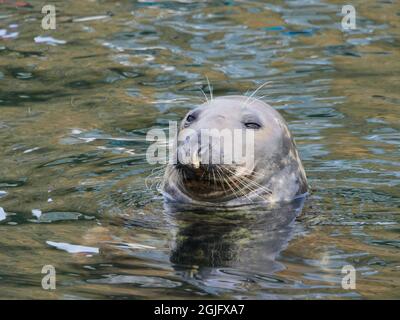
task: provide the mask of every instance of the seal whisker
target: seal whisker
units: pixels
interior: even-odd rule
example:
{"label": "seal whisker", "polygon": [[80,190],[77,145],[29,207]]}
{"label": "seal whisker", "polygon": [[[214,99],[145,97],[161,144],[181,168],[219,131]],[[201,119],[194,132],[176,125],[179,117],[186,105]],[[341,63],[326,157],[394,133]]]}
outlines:
{"label": "seal whisker", "polygon": [[224,180],[228,186],[232,191],[235,197],[239,197],[238,196],[235,190],[231,185],[226,178],[230,179],[228,178],[227,176]]}
{"label": "seal whisker", "polygon": [[213,92],[211,87],[210,82],[207,76],[206,77],[207,81],[210,94],[211,101],[213,101]]}
{"label": "seal whisker", "polygon": [[270,82],[272,81],[266,81],[266,82],[259,86],[246,100],[244,104],[244,106],[247,106],[247,104],[254,95],[261,89],[268,84],[272,83]]}
{"label": "seal whisker", "polygon": [[251,202],[252,202],[252,199],[248,197],[248,196],[245,192],[244,188],[240,188],[235,181],[228,176],[227,175],[227,179],[229,179],[234,185],[235,186],[237,187],[239,194],[245,197]]}
{"label": "seal whisker", "polygon": [[216,182],[215,173],[214,169],[210,170],[212,171],[213,177],[214,188],[215,188]]}
{"label": "seal whisker", "polygon": [[[240,182],[242,181],[238,181],[236,182],[234,179],[229,177],[229,175],[226,175],[226,178],[229,179],[236,188],[239,193],[240,194],[247,197],[245,191],[245,189],[248,187],[244,185],[244,187],[242,188],[239,186],[238,185],[237,182]],[[229,168],[224,168],[227,172],[233,174],[231,175],[235,176],[234,172],[228,169]],[[223,174],[222,170],[221,171]],[[243,186],[243,183],[242,184]],[[251,187],[250,188],[251,190]]]}
{"label": "seal whisker", "polygon": [[157,167],[152,169],[150,174],[146,177],[148,178],[153,176],[156,175],[161,172],[165,172],[165,167],[163,166],[159,166],[161,167]]}
{"label": "seal whisker", "polygon": [[226,183],[227,183],[229,187],[232,191],[235,197],[238,197],[236,192],[234,188],[230,185],[230,184],[226,179]]}
{"label": "seal whisker", "polygon": [[209,103],[208,97],[207,96],[201,87],[200,89],[203,94],[205,98],[207,103]]}
{"label": "seal whisker", "polygon": [[221,179],[221,185],[225,193],[226,193],[225,185],[224,184],[225,180],[221,173],[219,168],[217,166],[216,170],[217,176],[218,174],[219,179]]}
{"label": "seal whisker", "polygon": [[260,100],[264,98],[268,95],[264,95],[260,97],[253,97],[254,100],[247,105],[248,107],[252,105],[254,103],[259,100],[262,101]]}
{"label": "seal whisker", "polygon": [[[163,178],[165,173],[165,168],[161,167],[160,169],[160,167],[152,170],[152,171],[145,179],[145,186],[147,190],[152,190],[155,183],[157,183],[157,179],[161,179],[161,182]],[[153,180],[149,188],[148,181],[148,180],[151,178]]]}
{"label": "seal whisker", "polygon": [[234,172],[231,170],[227,171],[232,174],[234,177],[239,178],[239,179],[233,180],[233,177],[231,181],[234,182],[232,181],[237,181],[237,183],[240,183],[243,187],[239,190],[243,192],[244,192],[245,189],[247,189],[251,191],[253,191],[256,189],[252,189],[252,187],[248,184],[247,184],[241,180],[240,180],[241,177],[236,176]]}
{"label": "seal whisker", "polygon": [[[242,168],[247,175],[247,176],[245,175],[240,177],[250,180],[251,182],[258,184],[256,183],[258,182],[251,180],[250,179],[249,176],[253,176],[263,178],[265,178],[266,177],[262,174],[258,173],[254,171],[250,171],[250,170],[246,168]],[[264,186],[263,186],[264,188],[270,190],[271,192],[271,190]]]}
{"label": "seal whisker", "polygon": [[[272,194],[272,191],[267,188],[266,187],[261,185],[255,181],[252,180],[244,176],[237,177],[245,181],[243,182],[249,186],[250,184],[254,186],[256,188],[252,190],[255,191],[257,191],[257,189],[260,189],[268,194]],[[234,175],[235,174],[233,171],[229,171]],[[248,189],[251,190],[251,188]],[[239,179],[238,181],[240,181]]]}
{"label": "seal whisker", "polygon": [[257,182],[246,177],[242,176],[241,178],[246,180],[248,184],[249,183],[250,183],[255,186],[255,187],[264,191],[268,194],[272,194],[272,191],[268,188],[262,185]]}
{"label": "seal whisker", "polygon": [[[247,188],[249,192],[249,194],[255,193],[254,194],[263,200],[265,200],[265,198],[261,195],[258,193],[257,194],[257,190],[256,188],[252,188],[251,185],[247,184],[246,183],[239,180],[238,181],[242,183],[243,186],[244,184],[244,188]],[[252,202],[254,201],[247,195],[243,192],[243,195]]]}
{"label": "seal whisker", "polygon": [[250,98],[254,97],[257,92],[267,85],[272,83],[271,81],[267,81],[265,82],[258,87],[248,98]]}

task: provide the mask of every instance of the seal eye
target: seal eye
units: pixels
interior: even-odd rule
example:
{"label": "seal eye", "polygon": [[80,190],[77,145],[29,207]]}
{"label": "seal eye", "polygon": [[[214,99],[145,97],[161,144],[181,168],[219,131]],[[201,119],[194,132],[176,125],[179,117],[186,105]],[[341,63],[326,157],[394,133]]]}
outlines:
{"label": "seal eye", "polygon": [[190,123],[191,122],[192,122],[196,119],[194,115],[191,114],[187,116],[186,121]]}
{"label": "seal eye", "polygon": [[245,125],[246,128],[251,129],[260,129],[261,127],[262,126],[257,123],[253,122],[246,122]]}

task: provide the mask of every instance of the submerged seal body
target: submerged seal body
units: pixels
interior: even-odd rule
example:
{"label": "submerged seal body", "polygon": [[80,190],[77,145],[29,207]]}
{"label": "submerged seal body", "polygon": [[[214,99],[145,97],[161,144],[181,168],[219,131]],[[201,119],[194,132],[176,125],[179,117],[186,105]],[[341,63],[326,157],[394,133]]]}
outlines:
{"label": "submerged seal body", "polygon": [[[223,96],[211,100],[191,110],[182,121],[179,130],[173,161],[167,166],[162,187],[162,191],[167,200],[179,203],[221,205],[237,205],[262,202],[270,203],[292,200],[306,194],[308,189],[306,175],[293,139],[285,121],[279,113],[267,104],[257,99],[244,96]],[[235,131],[231,136],[218,134],[222,132],[228,133]],[[230,148],[225,148],[227,141],[232,138],[232,143],[227,144]],[[219,161],[214,162],[215,156],[219,156]],[[235,156],[238,152],[243,156],[239,158]],[[252,140],[247,139],[250,135]]]}

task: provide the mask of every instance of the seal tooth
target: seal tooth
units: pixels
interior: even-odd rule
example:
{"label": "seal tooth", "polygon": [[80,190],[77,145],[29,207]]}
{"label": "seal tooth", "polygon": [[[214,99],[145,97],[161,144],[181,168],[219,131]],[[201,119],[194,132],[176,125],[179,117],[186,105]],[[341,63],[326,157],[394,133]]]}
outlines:
{"label": "seal tooth", "polygon": [[200,163],[199,158],[197,154],[198,153],[193,153],[192,158],[192,164],[197,170],[200,166]]}

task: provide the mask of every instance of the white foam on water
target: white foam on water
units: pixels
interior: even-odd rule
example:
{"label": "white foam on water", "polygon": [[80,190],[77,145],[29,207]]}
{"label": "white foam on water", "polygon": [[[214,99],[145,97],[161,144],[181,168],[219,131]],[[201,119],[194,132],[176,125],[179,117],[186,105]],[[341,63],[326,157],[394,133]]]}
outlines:
{"label": "white foam on water", "polygon": [[6,219],[7,215],[6,213],[2,207],[0,207],[0,221],[2,221]]}
{"label": "white foam on water", "polygon": [[142,250],[147,249],[156,249],[156,247],[145,245],[137,243],[122,243],[117,245],[117,246],[123,248],[140,249]]}
{"label": "white foam on water", "polygon": [[79,137],[79,139],[85,141],[87,143],[88,143],[92,142],[96,140],[97,139],[93,137],[91,138],[83,138]]}
{"label": "white foam on water", "polygon": [[98,254],[99,252],[99,248],[86,246],[77,245],[73,245],[68,243],[55,242],[51,241],[46,241],[47,244],[60,250],[67,251],[65,252],[72,253],[93,253]]}
{"label": "white foam on water", "polygon": [[32,211],[32,215],[39,219],[41,217],[42,213],[42,211],[38,209],[33,209]]}
{"label": "white foam on water", "polygon": [[24,154],[29,153],[30,153],[39,149],[41,148],[39,147],[33,147],[35,148],[28,149],[23,152]]}
{"label": "white foam on water", "polygon": [[108,15],[100,15],[96,16],[92,16],[77,18],[73,19],[73,22],[85,22],[89,21],[105,19],[111,17]]}
{"label": "white foam on water", "polygon": [[72,129],[71,133],[75,135],[81,134],[83,131],[78,129]]}
{"label": "white foam on water", "polygon": [[34,38],[35,43],[44,43],[50,45],[66,44],[66,41],[64,40],[56,39],[52,37],[48,36],[38,36]]}
{"label": "white foam on water", "polygon": [[13,32],[7,33],[9,32],[5,29],[0,29],[0,38],[7,39],[16,38],[19,34],[19,32]]}

